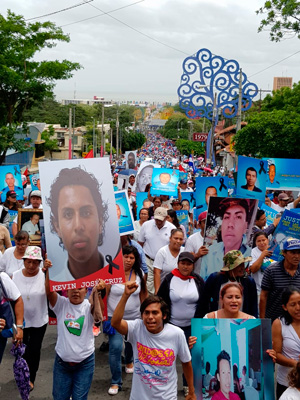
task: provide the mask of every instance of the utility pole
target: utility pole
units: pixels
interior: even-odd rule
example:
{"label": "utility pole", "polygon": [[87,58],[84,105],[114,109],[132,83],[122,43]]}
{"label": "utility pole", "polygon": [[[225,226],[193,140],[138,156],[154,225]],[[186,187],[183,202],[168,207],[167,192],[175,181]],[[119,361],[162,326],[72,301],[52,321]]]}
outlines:
{"label": "utility pole", "polygon": [[236,131],[237,133],[240,129],[241,131],[241,116],[242,110],[241,112],[242,106],[242,69],[240,69],[239,82],[239,89],[238,106],[237,118],[236,127]]}
{"label": "utility pole", "polygon": [[101,141],[101,157],[103,157],[105,153],[104,144],[105,143],[104,136],[104,103],[102,106],[102,124]]}
{"label": "utility pole", "polygon": [[73,158],[74,150],[74,143],[75,127],[75,111],[76,109],[74,105],[73,110],[73,128],[72,143],[72,156]]}
{"label": "utility pole", "polygon": [[93,156],[95,159],[96,155],[96,148],[95,141],[96,143],[95,136],[95,120],[93,117]]}
{"label": "utility pole", "polygon": [[119,155],[119,112],[117,109],[117,113],[116,128],[116,158],[118,161]]}
{"label": "utility pole", "polygon": [[72,154],[73,156],[72,151],[72,109],[70,106],[69,111],[69,159],[72,159]]}
{"label": "utility pole", "polygon": [[110,162],[112,165],[112,136],[113,138],[112,132],[112,128],[110,128],[110,135],[111,133],[110,137],[111,135],[110,140]]}

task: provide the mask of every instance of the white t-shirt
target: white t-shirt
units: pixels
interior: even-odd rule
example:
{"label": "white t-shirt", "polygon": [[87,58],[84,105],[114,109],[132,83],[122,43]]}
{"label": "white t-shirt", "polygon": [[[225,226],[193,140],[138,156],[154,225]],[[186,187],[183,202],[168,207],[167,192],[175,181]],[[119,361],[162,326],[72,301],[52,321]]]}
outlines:
{"label": "white t-shirt", "polygon": [[289,210],[294,208],[294,202],[289,203],[287,206],[283,207],[282,208],[279,204],[273,203],[271,200],[271,208],[278,212],[284,212],[285,209]]}
{"label": "white t-shirt", "polygon": [[165,245],[169,244],[170,234],[171,234],[171,230],[177,228],[171,223],[166,220],[164,226],[159,230],[154,219],[146,222],[142,225],[138,241],[144,244],[143,249],[146,255],[153,259],[154,259],[159,249]]}
{"label": "white t-shirt", "polygon": [[[259,296],[261,292],[261,285],[263,276],[263,272],[261,268],[256,272],[255,273],[251,273],[251,275],[254,280],[256,284],[257,292]],[[256,247],[251,250],[251,254],[252,260],[250,261],[249,266],[251,266],[260,257],[262,252],[257,248],[259,247]],[[262,265],[263,269],[264,269],[268,266],[274,261],[267,257],[266,256],[263,260],[263,264]]]}
{"label": "white t-shirt", "polygon": [[22,297],[24,304],[24,312],[25,326],[26,328],[33,327],[40,327],[44,325],[48,322],[48,315],[47,298],[45,288],[45,276],[43,272],[39,269],[38,274],[32,277],[25,277],[21,269],[13,273],[13,281],[21,292]]}
{"label": "white t-shirt", "polygon": [[0,272],[1,279],[7,296],[9,300],[16,301],[21,295],[20,291],[19,290],[15,284],[5,272]]}
{"label": "white t-shirt", "polygon": [[[200,231],[195,233],[188,238],[186,242],[184,251],[196,253],[198,252],[201,246],[203,246],[204,239]],[[200,274],[201,265],[202,257],[201,257],[195,262],[194,267],[194,272],[198,274]]]}
{"label": "white t-shirt", "polygon": [[39,227],[36,223],[35,226],[30,220],[26,222],[22,225],[22,226],[21,230],[25,230],[30,235],[34,235],[38,230],[39,232]]}
{"label": "white t-shirt", "polygon": [[161,282],[164,280],[165,276],[169,273],[175,268],[177,268],[178,262],[178,257],[179,255],[183,250],[182,246],[176,258],[171,253],[169,249],[169,245],[166,245],[161,248],[157,253],[154,260],[153,267],[161,270]]}
{"label": "white t-shirt", "polygon": [[183,279],[175,276],[171,279],[170,286],[170,298],[172,306],[171,309],[171,315],[170,322],[176,326],[185,327],[191,325],[191,319],[194,317],[198,300],[199,300],[199,294],[194,279],[181,280]]}
{"label": "white t-shirt", "polygon": [[289,388],[285,390],[281,396],[279,400],[300,400],[300,391],[298,389],[291,387],[287,387]]}
{"label": "white t-shirt", "polygon": [[[135,292],[130,296],[126,304],[123,318],[127,320],[134,320],[140,317],[140,304],[141,304],[139,295],[141,290],[141,281],[139,276],[137,274],[136,278],[136,282],[139,286]],[[112,284],[108,297],[107,302],[107,312],[109,317],[112,317],[113,313],[121,298],[124,292],[125,288],[124,284]]]}
{"label": "white t-shirt", "polygon": [[59,357],[66,362],[73,362],[77,363],[81,362],[91,355],[94,351],[94,346],[93,325],[94,321],[91,312],[91,306],[88,300],[86,298],[81,304],[75,305],[70,302],[68,298],[58,295],[57,301],[54,307],[49,306],[55,312],[57,319],[57,341],[55,349]]}
{"label": "white t-shirt", "polygon": [[184,363],[191,361],[191,357],[183,331],[179,328],[170,324],[165,324],[163,330],[156,334],[150,333],[146,328],[142,320],[136,320],[134,321],[127,321],[128,325],[128,333],[127,337],[133,348],[134,370],[130,400],[177,400],[177,385],[176,356]]}
{"label": "white t-shirt", "polygon": [[138,241],[139,235],[141,228],[140,222],[141,221],[137,220],[135,222],[134,220],[133,227],[134,227],[133,238],[136,241]]}

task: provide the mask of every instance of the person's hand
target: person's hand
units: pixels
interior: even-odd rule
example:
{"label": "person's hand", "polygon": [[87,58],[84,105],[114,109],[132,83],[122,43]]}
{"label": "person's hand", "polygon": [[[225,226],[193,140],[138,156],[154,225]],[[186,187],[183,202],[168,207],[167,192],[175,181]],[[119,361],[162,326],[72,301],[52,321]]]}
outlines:
{"label": "person's hand", "polygon": [[195,392],[192,394],[188,394],[185,398],[185,400],[196,400],[196,397]]}
{"label": "person's hand", "polygon": [[206,246],[202,245],[204,246],[201,246],[198,252],[199,257],[201,257],[208,254],[209,250]]}
{"label": "person's hand", "polygon": [[128,296],[129,296],[135,292],[138,288],[139,287],[137,283],[135,282],[129,281],[125,283],[125,288],[124,293]]}
{"label": "person's hand", "polygon": [[272,251],[271,251],[267,249],[267,250],[262,251],[262,254],[263,258],[267,257],[271,257],[272,255]]}
{"label": "person's hand", "polygon": [[17,332],[13,340],[16,344],[17,346],[22,343],[23,339],[23,329],[19,328],[17,328]]}
{"label": "person's hand", "polygon": [[50,268],[52,267],[52,264],[51,259],[50,261],[47,257],[47,252],[45,255],[45,259],[44,264],[42,269],[44,273],[45,272]]}
{"label": "person's hand", "polygon": [[106,288],[106,285],[104,280],[100,279],[99,278],[98,284],[97,282],[96,288],[98,292]]}
{"label": "person's hand", "polygon": [[277,226],[280,221],[281,217],[274,219],[273,224],[276,228]]}
{"label": "person's hand", "polygon": [[190,351],[196,343],[197,341],[197,337],[195,336],[190,336],[188,340],[188,344]]}
{"label": "person's hand", "polygon": [[0,319],[0,332],[3,330],[6,324],[6,323],[5,319],[1,318]]}
{"label": "person's hand", "polygon": [[275,350],[273,349],[267,349],[266,352],[272,359],[272,360],[275,364],[277,359],[277,354]]}

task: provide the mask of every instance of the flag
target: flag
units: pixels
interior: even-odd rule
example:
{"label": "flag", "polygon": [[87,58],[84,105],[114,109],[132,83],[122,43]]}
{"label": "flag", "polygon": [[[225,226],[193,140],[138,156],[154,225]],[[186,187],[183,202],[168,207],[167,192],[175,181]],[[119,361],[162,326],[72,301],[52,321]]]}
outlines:
{"label": "flag", "polygon": [[196,171],[194,164],[193,157],[190,153],[190,155],[189,157],[188,164],[191,168],[192,166],[193,172],[194,174]]}
{"label": "flag", "polygon": [[91,149],[86,155],[84,158],[93,158],[93,149]]}
{"label": "flag", "polygon": [[181,164],[179,166],[179,171],[184,172],[186,172],[184,168],[183,168]]}

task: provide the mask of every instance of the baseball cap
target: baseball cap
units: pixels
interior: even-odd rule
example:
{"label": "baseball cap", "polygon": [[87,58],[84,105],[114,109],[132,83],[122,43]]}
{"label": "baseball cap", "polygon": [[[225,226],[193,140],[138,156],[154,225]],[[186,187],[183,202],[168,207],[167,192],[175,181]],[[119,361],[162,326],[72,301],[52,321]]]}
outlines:
{"label": "baseball cap", "polygon": [[224,265],[224,266],[221,270],[221,271],[225,272],[233,270],[241,264],[249,261],[253,258],[249,257],[244,257],[241,251],[239,250],[232,250],[228,252],[227,252],[225,256],[223,257]]}
{"label": "baseball cap", "polygon": [[295,238],[289,238],[284,242],[283,246],[283,250],[289,251],[290,250],[300,250],[300,240]]}
{"label": "baseball cap", "polygon": [[17,196],[15,191],[13,190],[9,191],[6,193],[6,198],[11,197],[16,198],[16,196]]}
{"label": "baseball cap", "polygon": [[251,207],[250,201],[248,199],[238,198],[224,198],[219,204],[219,213],[222,218],[225,212],[229,207],[236,206],[240,206],[244,208],[246,212],[247,218],[248,220],[248,214]]}
{"label": "baseball cap", "polygon": [[291,198],[285,193],[280,193],[278,197],[278,200],[288,200]]}
{"label": "baseball cap", "polygon": [[192,263],[196,262],[195,261],[195,259],[192,253],[188,252],[181,252],[179,255],[178,259],[178,263],[180,261],[187,260],[191,262]]}
{"label": "baseball cap", "polygon": [[154,219],[157,219],[163,221],[167,216],[167,209],[163,207],[159,207],[155,209],[154,214]]}
{"label": "baseball cap", "polygon": [[181,204],[180,200],[178,199],[173,199],[171,203],[172,204],[177,204],[175,203]]}
{"label": "baseball cap", "polygon": [[30,197],[36,196],[37,197],[41,197],[39,198],[43,197],[41,195],[41,191],[39,190],[33,190],[30,195]]}
{"label": "baseball cap", "polygon": [[202,222],[201,221],[206,219],[207,217],[207,211],[203,211],[205,212],[200,213],[198,217],[198,222]]}
{"label": "baseball cap", "polygon": [[180,184],[187,184],[187,180],[185,179],[181,179],[180,182]]}

